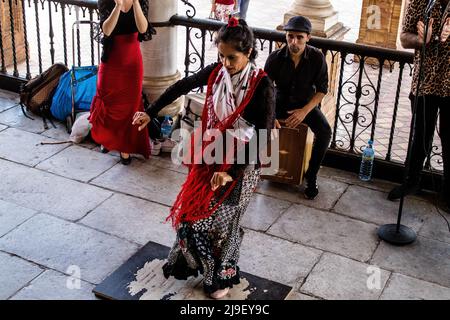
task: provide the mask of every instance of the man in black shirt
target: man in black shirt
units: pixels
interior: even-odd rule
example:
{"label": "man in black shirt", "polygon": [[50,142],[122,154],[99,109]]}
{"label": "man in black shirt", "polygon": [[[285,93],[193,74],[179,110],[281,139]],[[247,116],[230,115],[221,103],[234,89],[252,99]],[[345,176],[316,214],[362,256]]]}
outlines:
{"label": "man in black shirt", "polygon": [[[271,54],[268,58],[264,69],[276,85],[276,113],[277,119],[286,119],[286,126],[292,128],[304,123],[312,130],[315,136],[315,140],[308,169],[305,175],[306,180],[305,197],[312,200],[318,195],[317,176],[318,172],[331,138],[331,127],[318,106],[328,91],[328,76],[327,65],[323,53],[317,49],[307,44],[311,37],[311,22],[306,18],[299,15],[290,19],[285,28],[287,45]],[[278,120],[276,120],[277,129],[280,127]]]}

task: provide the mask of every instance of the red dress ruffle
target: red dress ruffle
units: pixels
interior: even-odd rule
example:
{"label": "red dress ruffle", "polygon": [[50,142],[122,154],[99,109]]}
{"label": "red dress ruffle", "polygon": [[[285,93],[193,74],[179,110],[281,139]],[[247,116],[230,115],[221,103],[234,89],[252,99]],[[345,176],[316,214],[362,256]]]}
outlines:
{"label": "red dress ruffle", "polygon": [[132,119],[136,111],[144,111],[142,96],[143,66],[140,44],[137,33],[132,34],[116,35],[113,39],[113,46],[107,61],[100,64],[98,73],[97,90],[91,106],[90,121],[92,125],[91,134],[94,141],[109,150],[114,150],[125,153],[141,154],[147,159],[150,154],[150,144],[148,130],[138,131],[138,126],[132,125]]}

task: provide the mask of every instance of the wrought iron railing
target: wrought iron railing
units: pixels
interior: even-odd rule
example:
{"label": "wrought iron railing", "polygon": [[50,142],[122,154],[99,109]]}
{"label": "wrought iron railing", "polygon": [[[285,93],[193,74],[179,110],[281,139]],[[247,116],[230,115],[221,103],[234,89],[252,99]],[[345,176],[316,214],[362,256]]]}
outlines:
{"label": "wrought iron railing", "polygon": [[[359,155],[369,139],[374,140],[378,159],[402,163],[405,159],[409,136],[410,112],[410,104],[408,96],[413,68],[413,53],[320,38],[312,38],[310,44],[322,50],[330,65],[330,69],[337,69],[337,77],[331,85],[336,106],[333,135],[330,149],[341,151],[351,154]],[[213,41],[214,33],[224,24],[215,20],[190,18],[183,16],[173,16],[170,21],[175,25],[185,27],[185,43],[184,72],[185,76],[195,73],[208,64],[217,60],[216,49],[207,49]],[[256,64],[263,66],[267,56],[285,42],[284,33],[266,29],[254,28],[259,54]],[[437,140],[433,150],[426,164],[426,168],[441,168],[440,144]]]}
{"label": "wrought iron railing", "polygon": [[[21,79],[29,79],[33,76],[40,73],[56,61],[61,61],[67,65],[78,64],[98,64],[98,47],[94,40],[98,32],[94,24],[84,31],[82,27],[76,29],[75,40],[71,39],[71,32],[73,21],[83,19],[93,21],[98,21],[97,1],[89,0],[1,0],[4,10],[9,10],[9,17],[8,26],[0,26],[1,56],[1,73]],[[76,61],[71,61],[72,41],[75,45]],[[12,59],[8,65],[5,59],[7,55],[5,50],[11,51]],[[5,38],[11,39],[9,43],[2,43]],[[21,43],[17,41],[17,36],[21,36]],[[22,61],[17,56],[23,54]],[[81,59],[84,50],[85,60]],[[89,49],[90,55],[86,54]]]}
{"label": "wrought iron railing", "polygon": [[[378,159],[391,163],[398,163],[398,169],[405,159],[409,136],[410,114],[408,96],[413,68],[413,53],[313,37],[310,44],[322,50],[337,76],[330,84],[331,96],[336,105],[333,135],[330,149],[349,155],[358,156],[369,138],[374,140]],[[95,29],[77,31],[77,61],[72,62],[69,53],[72,48],[69,29],[74,21],[79,18],[98,21],[97,0],[0,0],[9,5],[10,23],[9,31],[0,25],[1,68],[0,75],[5,79],[20,80],[29,79],[51,65],[54,61],[62,61],[66,64],[95,64],[99,61],[95,54]],[[186,4],[186,16],[177,15],[172,17],[170,23],[184,30],[184,36],[179,39],[185,41],[183,64],[185,77],[195,73],[206,65],[217,60],[217,52],[213,46],[214,34],[223,24],[215,20],[195,18],[196,8],[186,0],[180,0]],[[266,57],[286,41],[282,32],[258,28],[253,28],[257,39],[259,55],[256,62],[263,67]],[[16,54],[17,39],[12,31],[18,29],[16,14],[20,11],[23,17],[21,22],[24,33],[25,58],[22,62],[18,61]],[[441,168],[440,144],[436,142],[431,156],[427,162],[427,168]],[[10,65],[6,66],[5,51],[8,46],[12,47],[13,57]],[[5,43],[5,33],[10,33],[10,43]]]}

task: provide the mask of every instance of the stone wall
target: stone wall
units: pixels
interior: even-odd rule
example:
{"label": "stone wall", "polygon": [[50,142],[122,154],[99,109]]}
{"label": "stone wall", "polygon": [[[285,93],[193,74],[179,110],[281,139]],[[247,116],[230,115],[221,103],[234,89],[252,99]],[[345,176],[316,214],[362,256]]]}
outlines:
{"label": "stone wall", "polygon": [[397,49],[397,39],[399,31],[402,9],[402,0],[364,0],[362,8],[360,29],[359,36],[357,43],[367,44],[386,48]]}

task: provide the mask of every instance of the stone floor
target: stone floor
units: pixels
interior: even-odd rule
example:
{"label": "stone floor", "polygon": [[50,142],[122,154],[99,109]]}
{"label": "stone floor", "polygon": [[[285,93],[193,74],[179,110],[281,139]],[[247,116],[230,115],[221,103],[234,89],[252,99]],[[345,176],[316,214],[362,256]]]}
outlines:
{"label": "stone floor", "polygon": [[[172,164],[169,157],[155,157],[147,161],[136,158],[128,168],[120,164],[117,154],[101,154],[95,144],[69,145],[40,145],[44,141],[59,141],[67,139],[64,126],[59,123],[56,129],[45,130],[39,118],[33,121],[24,117],[17,103],[17,95],[0,90],[0,299],[96,299],[90,291],[149,241],[171,246],[175,233],[164,220],[186,174],[185,170]],[[395,222],[398,204],[386,200],[386,193],[393,184],[385,181],[361,182],[353,174],[324,167],[320,173],[320,194],[316,201],[306,201],[296,189],[264,181],[259,186],[243,222],[246,233],[242,247],[240,265],[243,271],[293,287],[291,299],[450,299],[450,232],[432,204],[419,197],[411,197],[406,200],[403,223],[416,230],[419,239],[408,247],[394,247],[379,240],[376,234],[379,225]],[[449,220],[450,214],[443,213]]]}

